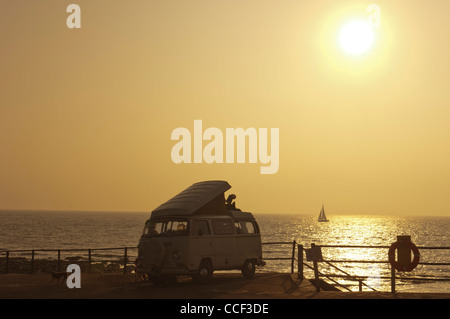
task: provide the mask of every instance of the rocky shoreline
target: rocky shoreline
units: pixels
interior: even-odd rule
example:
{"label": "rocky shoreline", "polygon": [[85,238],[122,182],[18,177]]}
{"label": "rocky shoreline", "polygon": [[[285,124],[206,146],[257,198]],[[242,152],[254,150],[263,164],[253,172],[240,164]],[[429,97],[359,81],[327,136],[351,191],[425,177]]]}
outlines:
{"label": "rocky shoreline", "polygon": [[[124,272],[124,261],[122,257],[115,260],[109,260],[95,261],[90,263],[86,258],[78,257],[67,257],[60,260],[43,258],[31,260],[31,259],[24,257],[9,257],[8,261],[3,255],[0,259],[0,273],[21,274],[29,274],[50,273],[56,271],[63,271],[70,264],[76,264],[80,266],[82,272],[99,273],[105,273]],[[132,273],[134,270],[134,261],[130,261],[127,257],[126,273]]]}

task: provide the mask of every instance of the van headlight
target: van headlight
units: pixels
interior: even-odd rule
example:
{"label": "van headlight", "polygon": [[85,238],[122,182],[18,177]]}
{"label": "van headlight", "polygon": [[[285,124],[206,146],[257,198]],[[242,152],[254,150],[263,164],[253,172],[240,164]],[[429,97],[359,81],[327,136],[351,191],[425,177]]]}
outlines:
{"label": "van headlight", "polygon": [[179,251],[175,250],[176,251],[173,251],[172,255],[175,260],[177,260],[181,257],[181,253]]}

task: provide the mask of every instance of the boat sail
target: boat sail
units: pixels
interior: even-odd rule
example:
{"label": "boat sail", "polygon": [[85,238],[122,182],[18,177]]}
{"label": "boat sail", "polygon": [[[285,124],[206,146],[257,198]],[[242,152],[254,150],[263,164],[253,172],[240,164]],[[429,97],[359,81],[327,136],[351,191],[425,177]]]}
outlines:
{"label": "boat sail", "polygon": [[328,218],[327,220],[324,209],[324,207],[322,204],[322,208],[321,210],[318,218],[318,222],[328,222]]}

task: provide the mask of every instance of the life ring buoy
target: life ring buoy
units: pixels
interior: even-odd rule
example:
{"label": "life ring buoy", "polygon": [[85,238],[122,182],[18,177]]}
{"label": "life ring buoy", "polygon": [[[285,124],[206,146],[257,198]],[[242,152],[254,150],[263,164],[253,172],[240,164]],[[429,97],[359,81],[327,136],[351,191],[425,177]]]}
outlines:
{"label": "life ring buoy", "polygon": [[[397,241],[390,246],[388,254],[388,258],[389,262],[392,266],[392,267],[398,271],[402,271],[407,272],[411,271],[416,268],[420,260],[420,254],[418,249],[416,245],[413,243],[409,241],[400,241],[402,242]],[[413,253],[414,256],[412,261],[407,265],[403,265],[399,263],[399,262],[395,260],[395,251],[400,247],[405,248],[405,247],[410,249]]]}

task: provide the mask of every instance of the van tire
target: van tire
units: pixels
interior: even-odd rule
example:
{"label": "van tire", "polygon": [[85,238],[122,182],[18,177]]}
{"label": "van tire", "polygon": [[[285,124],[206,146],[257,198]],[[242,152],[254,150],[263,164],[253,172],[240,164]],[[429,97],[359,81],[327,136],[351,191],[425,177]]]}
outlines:
{"label": "van tire", "polygon": [[205,284],[209,283],[212,279],[213,273],[213,269],[212,264],[210,260],[203,260],[200,265],[199,268],[198,273],[194,274],[192,277],[194,281],[195,282],[201,284]]}
{"label": "van tire", "polygon": [[242,275],[247,279],[253,279],[255,274],[255,261],[253,260],[247,260],[241,269]]}

